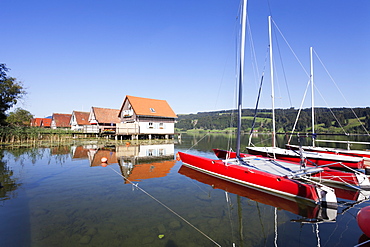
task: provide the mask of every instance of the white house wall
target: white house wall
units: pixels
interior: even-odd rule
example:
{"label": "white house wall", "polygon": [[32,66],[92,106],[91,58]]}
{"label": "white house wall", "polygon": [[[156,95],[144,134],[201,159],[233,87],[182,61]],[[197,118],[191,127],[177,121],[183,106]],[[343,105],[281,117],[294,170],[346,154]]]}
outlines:
{"label": "white house wall", "polygon": [[[160,123],[156,122],[139,122],[140,135],[141,134],[174,134],[174,123],[161,123],[164,125],[160,125]],[[151,125],[149,124],[152,123]]]}
{"label": "white house wall", "polygon": [[174,144],[159,144],[157,145],[140,145],[140,150],[138,156],[139,157],[152,157],[150,156],[156,157],[172,155],[174,155]]}

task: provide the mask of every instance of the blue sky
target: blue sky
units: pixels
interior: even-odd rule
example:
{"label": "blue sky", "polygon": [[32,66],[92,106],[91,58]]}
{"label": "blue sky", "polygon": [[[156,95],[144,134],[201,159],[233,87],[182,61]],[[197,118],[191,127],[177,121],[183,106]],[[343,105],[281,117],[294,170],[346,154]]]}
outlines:
{"label": "blue sky", "polygon": [[[74,110],[87,112],[92,107],[120,108],[125,95],[167,100],[177,114],[193,113],[235,108],[235,63],[237,24],[239,0],[199,0],[177,1],[151,0],[109,0],[105,1],[81,0],[48,1],[44,0],[0,0],[2,30],[0,63],[5,63],[11,70],[8,74],[23,82],[28,94],[17,106],[28,110],[37,117],[43,117],[58,113],[70,113]],[[271,108],[269,68],[263,69],[268,45],[267,17],[272,14],[274,21],[305,69],[309,72],[309,47],[313,46],[345,98],[341,94],[324,71],[319,61],[315,58],[315,81],[317,89],[315,100],[317,106],[340,107],[369,106],[370,78],[370,27],[370,1],[318,0],[305,1],[287,0],[249,0],[249,18],[259,74],[266,72],[260,108]],[[276,107],[299,107],[308,80],[307,76],[288,48],[280,34],[274,28],[276,36],[273,45],[275,61]],[[244,108],[254,107],[260,75],[256,75],[252,70],[250,51],[246,51]],[[305,107],[310,107],[310,100],[306,99]],[[284,69],[279,65],[282,60]]]}

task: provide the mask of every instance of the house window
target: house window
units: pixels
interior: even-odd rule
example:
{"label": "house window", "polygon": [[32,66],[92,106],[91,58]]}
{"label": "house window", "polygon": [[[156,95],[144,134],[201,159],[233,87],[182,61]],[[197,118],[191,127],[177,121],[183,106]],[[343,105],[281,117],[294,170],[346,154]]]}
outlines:
{"label": "house window", "polygon": [[154,113],[156,112],[154,108],[150,108],[150,110],[153,114]]}
{"label": "house window", "polygon": [[148,127],[149,129],[153,129],[154,127],[153,122],[149,122],[149,126]]}
{"label": "house window", "polygon": [[159,129],[164,129],[164,123],[159,123]]}

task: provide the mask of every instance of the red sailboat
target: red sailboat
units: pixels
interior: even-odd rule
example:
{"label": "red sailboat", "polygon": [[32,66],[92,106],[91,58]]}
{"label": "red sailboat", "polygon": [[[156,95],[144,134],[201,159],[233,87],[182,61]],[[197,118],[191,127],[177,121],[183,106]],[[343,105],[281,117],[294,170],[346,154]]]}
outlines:
{"label": "red sailboat", "polygon": [[[225,160],[212,159],[193,155],[181,152],[178,152],[178,157],[183,163],[183,165],[198,171],[230,182],[272,194],[291,200],[303,200],[315,204],[319,204],[331,207],[337,207],[337,200],[333,189],[319,183],[311,182],[308,183],[294,179],[286,170],[276,168],[280,166],[277,161],[265,159],[261,159],[258,157],[241,157],[240,152],[241,121],[242,101],[242,89],[243,81],[244,59],[245,31],[246,27],[246,0],[243,0],[241,15],[241,26],[240,53],[238,69],[239,73],[238,117],[236,149],[237,151],[235,159]],[[322,171],[319,169],[317,170],[311,169],[308,171],[304,171],[304,173],[316,173]]]}
{"label": "red sailboat", "polygon": [[328,165],[333,168],[344,168],[348,167],[352,169],[364,169],[364,160],[362,157],[348,156],[342,156],[333,154],[329,154],[316,152],[303,151],[300,153],[294,150],[275,147],[246,147],[248,153],[254,155],[261,155],[267,157],[272,157],[277,159],[286,160],[294,162],[301,162],[302,158],[305,160],[306,164],[314,164],[318,166]]}
{"label": "red sailboat", "polygon": [[[355,172],[355,173],[336,170],[337,169],[331,169],[328,167],[320,167],[312,165],[306,164],[302,167],[301,163],[283,160],[274,159],[277,162],[291,172],[291,174],[298,173],[302,171],[313,169],[320,169],[320,172],[314,173],[303,173],[303,178],[314,179],[312,180],[333,184],[340,186],[344,186],[356,189],[370,190],[370,182],[367,176],[360,172]],[[212,149],[218,158],[223,159],[236,158],[236,152],[232,152],[224,150],[216,149]],[[253,157],[253,155],[249,154],[241,154],[242,157]],[[299,178],[298,175],[294,177]],[[267,157],[263,159],[268,159]]]}

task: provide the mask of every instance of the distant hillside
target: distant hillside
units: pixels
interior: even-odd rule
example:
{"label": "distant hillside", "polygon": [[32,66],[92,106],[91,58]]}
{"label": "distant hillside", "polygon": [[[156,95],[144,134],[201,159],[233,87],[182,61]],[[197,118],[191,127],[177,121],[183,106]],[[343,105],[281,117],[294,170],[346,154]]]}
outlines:
{"label": "distant hillside", "polygon": [[[338,133],[342,134],[347,133],[366,133],[370,128],[370,108],[335,108],[331,109],[325,108],[315,108],[315,132],[320,133]],[[236,110],[221,110],[223,111],[201,112],[194,114],[186,114],[178,115],[178,120],[174,127],[180,131],[184,131],[196,129],[225,131],[236,127]],[[276,127],[276,132],[291,132],[298,113],[298,109],[290,108],[288,109],[275,109]],[[272,128],[272,114],[271,109],[258,110],[254,129],[260,132],[271,132]],[[296,128],[296,132],[307,132],[311,131],[311,108],[302,109]],[[242,114],[242,130],[250,132],[254,117],[254,109],[243,109]]]}

